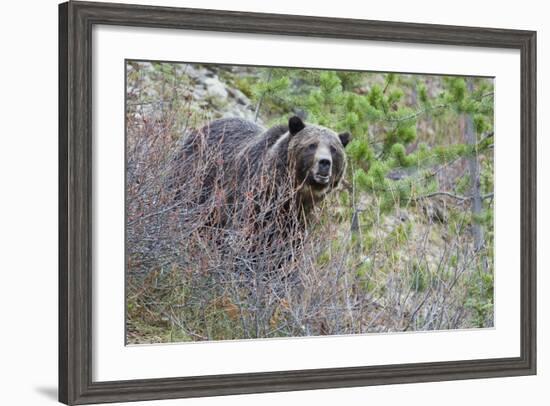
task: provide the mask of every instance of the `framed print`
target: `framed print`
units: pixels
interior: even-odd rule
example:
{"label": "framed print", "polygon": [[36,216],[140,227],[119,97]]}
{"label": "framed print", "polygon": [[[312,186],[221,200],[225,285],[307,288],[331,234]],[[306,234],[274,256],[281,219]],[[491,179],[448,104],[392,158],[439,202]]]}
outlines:
{"label": "framed print", "polygon": [[98,3],[70,2],[59,5],[59,401],[70,404],[177,398],[536,374],[536,32],[526,31]]}

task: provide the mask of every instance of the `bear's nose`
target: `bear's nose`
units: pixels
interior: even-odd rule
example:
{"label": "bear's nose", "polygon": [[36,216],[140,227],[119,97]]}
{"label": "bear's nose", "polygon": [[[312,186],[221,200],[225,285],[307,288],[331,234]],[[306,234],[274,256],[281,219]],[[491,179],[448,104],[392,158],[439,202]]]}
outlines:
{"label": "bear's nose", "polygon": [[321,175],[327,175],[330,169],[331,163],[331,161],[327,159],[320,159],[318,165],[319,171]]}

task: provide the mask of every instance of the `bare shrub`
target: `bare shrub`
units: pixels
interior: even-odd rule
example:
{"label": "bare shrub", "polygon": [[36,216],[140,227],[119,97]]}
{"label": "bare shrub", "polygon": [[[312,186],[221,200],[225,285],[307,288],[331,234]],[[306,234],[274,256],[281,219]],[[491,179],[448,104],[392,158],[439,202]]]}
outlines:
{"label": "bare shrub", "polygon": [[[429,222],[416,228],[414,235],[405,223],[391,224],[382,222],[368,226],[378,231],[380,237],[367,246],[360,232],[351,232],[349,223],[335,209],[338,205],[336,194],[316,209],[305,228],[300,220],[301,213],[292,202],[296,193],[292,180],[275,182],[274,176],[266,170],[232,178],[218,171],[221,166],[219,146],[205,144],[202,133],[192,132],[195,159],[186,159],[176,153],[182,148],[162,123],[133,125],[128,133],[127,202],[127,305],[128,339],[130,343],[195,340],[211,340],[456,328],[469,326],[465,278],[471,279],[472,262],[477,258],[465,242],[466,234],[461,229],[436,242],[432,234],[441,234],[441,225]],[[376,210],[376,203],[371,201],[370,208]],[[390,251],[400,245],[399,253]]]}

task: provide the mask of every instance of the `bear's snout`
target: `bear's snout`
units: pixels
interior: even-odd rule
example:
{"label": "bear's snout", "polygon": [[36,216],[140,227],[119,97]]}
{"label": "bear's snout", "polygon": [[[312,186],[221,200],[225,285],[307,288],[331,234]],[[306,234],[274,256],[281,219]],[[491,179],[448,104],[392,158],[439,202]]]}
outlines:
{"label": "bear's snout", "polygon": [[322,176],[329,176],[330,174],[331,165],[331,161],[328,159],[321,159],[318,164],[318,174]]}
{"label": "bear's snout", "polygon": [[315,183],[324,187],[329,184],[332,173],[332,162],[330,158],[321,158],[317,160],[312,171],[313,179]]}
{"label": "bear's snout", "polygon": [[313,179],[315,183],[324,187],[328,185],[330,181],[332,174],[332,157],[329,147],[322,144],[318,146],[314,159],[314,164],[312,170]]}

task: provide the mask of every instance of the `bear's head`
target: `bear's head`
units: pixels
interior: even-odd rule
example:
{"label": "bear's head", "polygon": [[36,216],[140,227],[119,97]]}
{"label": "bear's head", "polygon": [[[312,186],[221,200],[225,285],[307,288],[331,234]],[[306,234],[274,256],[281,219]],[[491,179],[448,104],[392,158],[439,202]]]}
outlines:
{"label": "bear's head", "polygon": [[351,137],[349,133],[338,134],[328,128],[304,123],[299,117],[295,116],[289,119],[288,127],[289,133],[288,155],[289,163],[295,170],[297,183],[300,187],[303,198],[314,202],[323,198],[329,191],[337,186],[342,178],[346,167],[346,155],[344,149]]}

